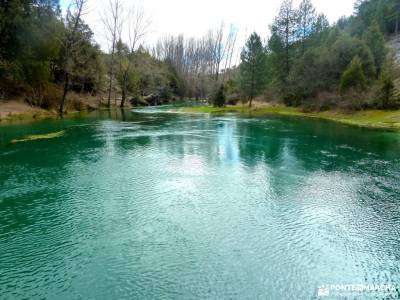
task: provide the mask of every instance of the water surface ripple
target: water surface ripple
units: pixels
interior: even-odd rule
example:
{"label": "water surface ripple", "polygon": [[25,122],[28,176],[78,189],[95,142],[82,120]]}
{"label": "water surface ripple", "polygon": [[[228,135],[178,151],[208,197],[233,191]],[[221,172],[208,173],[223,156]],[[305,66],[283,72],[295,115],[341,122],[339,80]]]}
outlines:
{"label": "water surface ripple", "polygon": [[[0,126],[0,299],[315,299],[318,286],[325,284],[400,284],[400,137],[398,133],[368,130],[321,121],[279,117],[253,118],[249,117],[169,114],[150,110],[137,112],[99,113],[87,118],[39,122],[27,125]],[[10,140],[31,134],[53,132],[65,129],[66,133],[62,138],[10,144]]]}

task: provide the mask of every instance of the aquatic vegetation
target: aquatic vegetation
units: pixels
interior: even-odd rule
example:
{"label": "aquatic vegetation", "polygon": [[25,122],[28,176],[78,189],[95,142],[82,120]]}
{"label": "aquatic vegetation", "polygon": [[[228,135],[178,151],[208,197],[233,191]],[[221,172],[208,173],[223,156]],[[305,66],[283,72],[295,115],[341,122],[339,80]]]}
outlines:
{"label": "aquatic vegetation", "polygon": [[11,140],[11,143],[15,143],[31,141],[38,140],[47,139],[51,139],[60,137],[64,135],[65,133],[64,129],[63,131],[56,132],[44,134],[32,135],[26,136],[25,138],[21,139],[15,139]]}

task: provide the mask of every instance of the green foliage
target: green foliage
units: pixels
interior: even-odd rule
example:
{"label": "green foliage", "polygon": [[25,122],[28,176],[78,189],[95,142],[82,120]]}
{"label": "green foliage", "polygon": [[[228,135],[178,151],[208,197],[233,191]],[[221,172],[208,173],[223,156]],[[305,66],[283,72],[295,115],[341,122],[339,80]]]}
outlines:
{"label": "green foliage", "polygon": [[371,51],[365,42],[355,37],[352,37],[346,34],[341,34],[338,38],[335,43],[331,46],[330,52],[332,56],[335,61],[335,67],[334,71],[338,79],[356,55],[361,61],[363,72],[367,78],[367,79],[374,78],[376,74],[375,64],[373,55]]}
{"label": "green foliage", "polygon": [[392,78],[384,76],[381,80],[380,85],[380,98],[381,102],[380,104],[382,109],[392,108],[396,107],[398,104],[396,100],[399,100],[394,96],[395,88],[394,83],[392,79]]}
{"label": "green foliage", "polygon": [[[297,37],[300,41],[301,45],[301,52],[304,53],[310,41],[309,36],[313,34],[316,29],[317,23],[317,15],[315,9],[310,0],[302,0],[297,11],[296,30]],[[321,26],[323,24],[317,24]]]}
{"label": "green foliage", "polygon": [[[273,99],[283,99],[286,104],[295,106],[308,104],[326,94],[333,95],[331,99],[340,99],[338,92],[347,94],[342,101],[350,101],[350,93],[358,102],[364,95],[355,91],[365,90],[365,94],[378,91],[375,99],[379,108],[395,107],[398,102],[398,73],[390,71],[395,63],[393,59],[385,62],[386,57],[385,38],[399,31],[400,13],[400,0],[357,0],[355,14],[340,19],[331,27],[325,15],[318,15],[310,0],[302,0],[296,9],[291,0],[283,0],[279,12],[271,26],[271,35],[265,48],[256,32],[250,36],[241,54],[241,65],[225,71],[218,84],[224,84],[224,89],[219,88],[217,94],[223,101],[214,103],[234,103],[241,96],[250,100],[263,94]],[[22,95],[34,105],[52,109],[66,85],[66,91],[84,92],[92,94],[102,92],[107,76],[104,65],[110,61],[110,55],[103,53],[93,40],[93,34],[90,28],[72,12],[61,15],[58,0],[22,0],[0,1],[0,97],[5,98],[11,95]],[[210,40],[185,40],[181,37],[169,39],[159,45],[165,53],[156,58],[142,48],[133,52],[121,41],[117,42],[115,57],[115,73],[118,84],[113,92],[124,91],[124,96],[136,99],[141,103],[150,98],[158,103],[179,97],[207,98],[216,87],[215,78],[215,51],[212,47],[213,35]],[[226,43],[226,37],[221,36],[222,44]],[[228,59],[226,52],[221,62]]]}
{"label": "green foliage", "polygon": [[383,35],[381,31],[380,30],[378,23],[374,20],[368,28],[364,34],[364,39],[366,43],[371,50],[372,53],[374,57],[375,66],[379,73],[380,70],[384,61],[386,55],[385,40]]}
{"label": "green foliage", "polygon": [[[310,1],[306,0],[301,1],[298,8],[293,8],[291,0],[284,0],[281,8],[271,27],[271,35],[268,41],[266,55],[266,63],[269,76],[268,80],[269,84],[267,94],[274,93],[269,98],[282,99],[285,104],[293,106],[306,105],[321,102],[321,96],[330,98],[329,102],[345,106],[357,101],[357,107],[365,107],[374,101],[370,98],[376,88],[380,90],[375,99],[380,99],[381,95],[386,93],[391,86],[388,81],[382,80],[382,74],[387,50],[385,46],[385,35],[398,32],[400,17],[400,0],[359,0],[356,5],[356,13],[349,17],[342,17],[331,27],[324,15],[317,15]],[[346,97],[340,97],[337,92],[346,93]],[[391,76],[392,80],[398,77]],[[376,86],[385,87],[380,89]]]}
{"label": "green foliage", "polygon": [[367,26],[371,25],[375,21],[379,24],[380,28],[385,34],[389,34],[398,33],[399,28],[400,16],[400,2],[397,0],[371,0],[367,1],[363,0],[359,0],[356,4],[357,17]]}
{"label": "green foliage", "polygon": [[303,100],[316,97],[319,91],[324,90],[330,90],[333,79],[332,78],[332,74],[325,71],[332,68],[333,61],[329,60],[330,54],[328,50],[324,48],[311,48],[304,53],[294,64],[288,79],[288,83],[286,87],[287,93],[285,96],[286,105],[295,106],[302,104]]}
{"label": "green foliage", "polygon": [[357,90],[364,90],[366,87],[366,78],[363,71],[362,63],[359,57],[357,56],[355,57],[354,57],[347,69],[346,69],[342,75],[340,82],[340,93],[342,94],[347,91],[351,88],[353,88]]}
{"label": "green foliage", "polygon": [[394,53],[390,52],[387,56],[382,67],[382,72],[378,84],[379,88],[378,89],[377,98],[379,102],[377,103],[379,108],[387,109],[390,108],[400,108],[400,94],[395,85],[394,80],[398,75],[399,69],[398,71],[398,66],[395,61]]}
{"label": "green foliage", "polygon": [[224,89],[224,85],[221,85],[214,97],[213,102],[214,107],[224,107],[226,102],[225,92]]}
{"label": "green foliage", "polygon": [[293,7],[293,0],[283,0],[279,12],[274,21],[271,27],[272,36],[270,42],[271,50],[275,52],[275,63],[280,65],[279,69],[275,65],[275,71],[280,70],[279,75],[279,79],[283,84],[289,74],[291,66],[293,49],[293,44],[296,39],[297,31],[297,26],[296,22],[298,18],[296,11]]}
{"label": "green foliage", "polygon": [[52,78],[52,71],[51,67],[59,54],[60,48],[60,40],[62,33],[62,24],[58,18],[58,1],[11,1],[6,1],[1,5],[0,16],[0,59],[2,67],[0,73],[0,89],[5,93],[15,93],[22,89],[26,90],[32,94],[41,95],[46,85]]}
{"label": "green foliage", "polygon": [[7,95],[12,94],[24,94],[33,105],[37,105],[47,108],[54,106],[54,102],[61,100],[53,98],[61,95],[54,90],[61,90],[63,78],[66,71],[70,75],[71,81],[68,88],[77,91],[95,91],[102,81],[101,76],[102,72],[99,48],[93,44],[93,34],[88,26],[80,21],[75,31],[75,20],[72,15],[68,13],[65,19],[61,18],[58,0],[21,0],[17,1],[3,1],[0,10],[0,33],[2,37],[0,41],[0,93]]}
{"label": "green foliage", "polygon": [[266,57],[263,45],[262,46],[261,38],[254,32],[249,38],[241,54],[240,77],[240,84],[243,95],[251,101],[255,97],[261,93],[265,87],[266,81]]}

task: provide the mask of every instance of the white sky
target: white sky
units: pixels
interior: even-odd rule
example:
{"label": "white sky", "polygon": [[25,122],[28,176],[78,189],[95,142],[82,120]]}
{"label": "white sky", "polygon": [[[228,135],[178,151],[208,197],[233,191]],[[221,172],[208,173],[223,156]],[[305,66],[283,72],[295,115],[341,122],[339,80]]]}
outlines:
{"label": "white sky", "polygon": [[[206,33],[208,29],[217,27],[223,22],[228,27],[232,24],[239,29],[239,35],[238,44],[243,45],[246,36],[255,31],[265,39],[268,35],[268,27],[272,22],[278,11],[282,0],[122,0],[124,6],[128,8],[131,4],[142,6],[146,14],[151,20],[152,24],[151,29],[151,33],[147,36],[146,44],[152,44],[160,37],[170,34],[177,35],[182,33],[186,36],[200,37]],[[324,13],[332,24],[340,17],[344,15],[349,15],[353,12],[354,0],[314,0],[313,3],[318,12]],[[85,17],[86,21],[94,31],[96,41],[106,50],[106,45],[103,35],[103,27],[100,21],[100,16],[101,12],[107,5],[108,0],[88,0],[89,8],[89,12]],[[62,6],[68,4],[71,0],[61,0]],[[294,0],[296,7],[300,0]]]}

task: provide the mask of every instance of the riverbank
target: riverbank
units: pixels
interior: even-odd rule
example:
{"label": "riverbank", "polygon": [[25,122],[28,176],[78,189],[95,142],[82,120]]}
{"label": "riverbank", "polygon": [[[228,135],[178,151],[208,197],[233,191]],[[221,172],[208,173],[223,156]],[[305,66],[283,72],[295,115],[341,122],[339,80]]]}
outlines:
{"label": "riverbank", "polygon": [[[0,101],[0,123],[27,122],[31,122],[37,120],[52,119],[56,119],[60,117],[56,109],[48,110],[29,105],[29,104],[21,99],[10,99],[12,100]],[[81,113],[102,109],[104,105],[102,105],[96,97],[82,96],[72,94],[71,98],[67,105],[66,112],[64,113],[64,117],[71,116]],[[116,107],[117,104],[113,103],[111,107]]]}
{"label": "riverbank", "polygon": [[367,110],[355,112],[347,112],[330,110],[321,112],[304,112],[299,108],[289,107],[278,105],[257,104],[251,108],[247,106],[238,105],[234,106],[228,106],[220,108],[211,106],[189,107],[182,108],[181,111],[189,113],[209,113],[213,114],[224,113],[228,113],[249,114],[252,116],[259,116],[273,114],[314,118],[329,120],[346,124],[364,127],[400,130],[400,110],[392,110],[388,111],[378,110]]}
{"label": "riverbank", "polygon": [[4,122],[23,121],[37,120],[51,118],[55,118],[58,116],[56,112],[54,112],[35,107],[33,107],[26,103],[21,101],[15,100],[8,100],[10,101],[0,102],[0,122]]}

